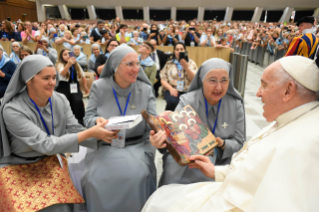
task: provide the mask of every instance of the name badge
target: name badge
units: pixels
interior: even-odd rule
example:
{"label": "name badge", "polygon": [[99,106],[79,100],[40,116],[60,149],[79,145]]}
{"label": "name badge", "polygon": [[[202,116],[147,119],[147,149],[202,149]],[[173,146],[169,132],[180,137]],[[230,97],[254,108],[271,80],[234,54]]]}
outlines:
{"label": "name badge", "polygon": [[195,46],[195,42],[193,41],[191,41],[190,44],[191,47],[194,47]]}
{"label": "name badge", "polygon": [[182,92],[184,89],[184,81],[177,81],[176,88],[177,90]]}
{"label": "name badge", "polygon": [[125,140],[126,134],[126,130],[120,130],[117,135],[118,135],[118,138],[117,139],[113,139],[111,145],[113,147],[124,148],[125,146]]}
{"label": "name badge", "polygon": [[79,93],[78,92],[77,84],[75,83],[71,83],[70,86],[70,90],[71,94],[75,93]]}

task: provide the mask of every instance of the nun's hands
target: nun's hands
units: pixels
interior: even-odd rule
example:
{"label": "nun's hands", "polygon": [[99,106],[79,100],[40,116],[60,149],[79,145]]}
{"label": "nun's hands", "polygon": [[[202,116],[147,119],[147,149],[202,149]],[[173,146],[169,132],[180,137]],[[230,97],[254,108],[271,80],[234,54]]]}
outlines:
{"label": "nun's hands", "polygon": [[159,149],[164,148],[168,145],[164,143],[166,142],[165,141],[167,137],[165,131],[163,131],[161,130],[156,133],[152,130],[151,132],[150,130],[150,141],[153,146]]}
{"label": "nun's hands", "polygon": [[105,129],[104,127],[108,122],[108,120],[104,120],[104,121],[99,122],[96,126],[92,127],[94,135],[94,137],[98,139],[98,140],[102,140],[108,143],[112,143],[112,139],[114,139],[118,138],[118,134],[119,130],[115,131],[110,131]]}
{"label": "nun's hands", "polygon": [[221,147],[223,146],[222,150],[223,149],[226,147],[224,145],[225,141],[218,137],[216,139],[218,143],[218,145],[216,146]]}
{"label": "nun's hands", "polygon": [[178,92],[175,88],[171,88],[169,91],[171,96],[178,97]]}
{"label": "nun's hands", "polygon": [[195,161],[193,163],[189,164],[189,167],[190,169],[195,168],[199,169],[202,173],[208,177],[213,178],[214,180],[215,176],[215,168],[214,164],[212,164],[210,160],[207,156],[199,155],[193,155],[189,158],[191,161]]}

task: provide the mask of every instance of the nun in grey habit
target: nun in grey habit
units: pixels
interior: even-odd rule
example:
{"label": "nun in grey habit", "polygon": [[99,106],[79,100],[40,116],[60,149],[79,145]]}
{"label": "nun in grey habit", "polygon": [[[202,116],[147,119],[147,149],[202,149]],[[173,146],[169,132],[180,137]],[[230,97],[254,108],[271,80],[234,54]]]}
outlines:
{"label": "nun in grey habit", "polygon": [[48,39],[49,38],[44,37],[43,36],[41,40],[43,43],[43,47],[44,45],[45,49],[40,48],[39,47],[35,53],[36,54],[42,55],[49,58],[54,65],[55,65],[57,60],[58,54],[57,56],[57,51],[53,48],[52,47]]}
{"label": "nun in grey habit", "polygon": [[[88,212],[108,211],[121,212],[140,212],[144,204],[148,198],[156,189],[156,170],[154,162],[155,148],[149,143],[149,133],[150,129],[147,123],[143,120],[138,125],[133,128],[126,130],[125,147],[115,147],[108,144],[101,144],[98,150],[92,152],[88,152],[86,156],[86,167],[81,179],[83,194]],[[91,88],[89,100],[84,121],[86,127],[91,127],[95,125],[97,118],[102,117],[106,119],[123,114],[127,103],[126,115],[140,114],[142,110],[146,109],[150,114],[156,115],[156,107],[155,98],[152,91],[152,85],[140,66],[136,81],[123,90],[115,81],[114,76],[119,66],[122,65],[121,71],[128,71],[128,65],[122,63],[123,58],[130,53],[136,54],[135,50],[125,44],[123,44],[112,51],[102,72],[99,79],[94,82]],[[116,96],[122,111],[121,113],[116,100]],[[139,62],[138,60],[132,63]]]}
{"label": "nun in grey habit", "polygon": [[[48,156],[54,156],[61,157],[58,153],[73,152],[78,152],[79,148],[79,144],[92,148],[97,148],[98,143],[96,138],[89,138],[85,140],[79,140],[78,133],[82,131],[86,130],[75,118],[72,112],[68,101],[65,96],[54,91],[46,106],[42,107],[38,106],[40,114],[36,108],[29,95],[25,84],[46,67],[54,67],[51,61],[46,57],[39,55],[30,55],[23,60],[16,70],[5,93],[0,111],[0,123],[1,127],[0,146],[0,169],[10,165],[25,164],[34,163]],[[70,205],[66,204],[56,204],[39,211],[48,212],[67,212],[71,211]],[[34,190],[28,188],[26,195],[33,194]],[[97,135],[93,128],[88,130],[92,134]],[[41,196],[40,199],[33,200],[41,202]],[[46,123],[47,131],[45,127],[43,123]],[[23,209],[28,206],[22,205]],[[42,122],[40,112],[43,118]],[[19,202],[25,204],[25,201]],[[0,204],[0,211],[2,206]]]}
{"label": "nun in grey habit", "polygon": [[[217,148],[213,157],[209,156],[212,163],[216,165],[230,164],[232,154],[241,149],[246,138],[245,125],[245,117],[243,101],[240,95],[234,88],[231,80],[229,81],[229,85],[226,94],[222,97],[219,112],[218,109],[218,104],[214,105],[207,104],[208,118],[206,114],[206,109],[205,98],[203,92],[203,81],[208,72],[215,69],[225,69],[229,74],[229,79],[231,79],[232,69],[232,65],[222,59],[214,58],[206,61],[202,64],[195,76],[186,94],[182,95],[179,103],[175,110],[181,110],[184,106],[189,105],[196,111],[202,121],[212,130],[217,116],[217,121],[214,135],[224,140],[225,144],[225,149]],[[206,177],[199,169],[189,169],[188,166],[179,166],[170,154],[166,149],[160,149],[163,154],[163,172],[160,181],[159,186],[175,183],[182,184],[186,184],[207,181],[213,181],[213,179]]]}

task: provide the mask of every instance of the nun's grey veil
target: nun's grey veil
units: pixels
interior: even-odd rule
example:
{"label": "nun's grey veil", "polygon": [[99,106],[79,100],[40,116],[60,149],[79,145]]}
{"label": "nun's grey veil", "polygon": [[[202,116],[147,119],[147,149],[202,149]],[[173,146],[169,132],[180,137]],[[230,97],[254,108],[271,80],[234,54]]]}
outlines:
{"label": "nun's grey veil", "polygon": [[[100,78],[110,77],[111,76],[115,73],[117,68],[124,57],[128,54],[132,52],[137,52],[132,48],[130,47],[126,44],[121,44],[121,45],[113,50],[112,51],[104,67],[100,76]],[[138,80],[139,80],[148,84],[151,86],[153,86],[152,85],[142,68],[141,66],[138,74],[137,79]]]}
{"label": "nun's grey veil", "polygon": [[0,123],[1,127],[0,146],[0,158],[3,157],[9,156],[11,153],[10,147],[10,143],[7,135],[5,126],[3,118],[3,109],[6,104],[15,96],[22,92],[26,87],[26,83],[31,79],[43,69],[48,66],[54,66],[50,59],[41,55],[31,55],[25,58],[24,58],[15,71],[11,79],[4,95],[2,104],[0,108]]}
{"label": "nun's grey veil", "polygon": [[236,89],[234,88],[232,80],[232,65],[229,63],[221,59],[217,58],[213,58],[206,61],[202,64],[194,77],[190,86],[187,92],[190,92],[198,89],[203,87],[203,83],[202,82],[204,78],[208,72],[214,69],[222,69],[226,70],[229,74],[229,79],[230,79],[228,88],[227,93],[232,96],[242,101],[244,100],[242,98]]}

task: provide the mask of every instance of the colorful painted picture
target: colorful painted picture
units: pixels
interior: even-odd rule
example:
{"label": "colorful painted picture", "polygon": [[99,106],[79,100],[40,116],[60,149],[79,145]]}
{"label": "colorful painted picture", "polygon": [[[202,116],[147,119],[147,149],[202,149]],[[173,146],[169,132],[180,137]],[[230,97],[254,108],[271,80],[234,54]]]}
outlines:
{"label": "colorful painted picture", "polygon": [[191,163],[189,156],[198,154],[205,155],[209,154],[213,149],[218,144],[215,137],[201,120],[198,115],[191,106],[187,105],[182,110],[174,112],[167,111],[157,116],[153,116],[149,114],[145,111],[141,111],[144,118],[155,132],[162,130],[166,131],[167,137],[167,148],[177,162],[182,166]]}

